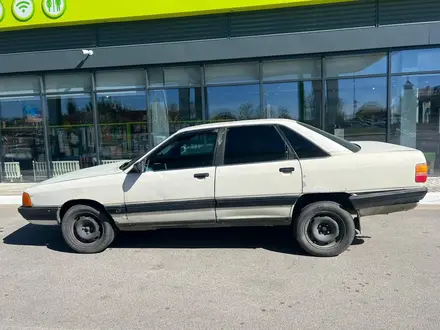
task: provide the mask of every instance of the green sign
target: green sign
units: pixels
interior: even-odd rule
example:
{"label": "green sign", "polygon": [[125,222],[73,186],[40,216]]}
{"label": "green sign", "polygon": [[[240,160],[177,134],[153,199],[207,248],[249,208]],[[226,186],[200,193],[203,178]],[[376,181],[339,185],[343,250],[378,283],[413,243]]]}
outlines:
{"label": "green sign", "polygon": [[0,22],[2,21],[5,15],[5,11],[2,1],[0,0]]}
{"label": "green sign", "polygon": [[12,3],[11,11],[16,20],[23,22],[30,20],[33,16],[35,12],[35,5],[33,0],[14,0]]}
{"label": "green sign", "polygon": [[44,13],[48,18],[55,19],[60,18],[65,13],[67,4],[67,0],[42,0],[42,9]]}

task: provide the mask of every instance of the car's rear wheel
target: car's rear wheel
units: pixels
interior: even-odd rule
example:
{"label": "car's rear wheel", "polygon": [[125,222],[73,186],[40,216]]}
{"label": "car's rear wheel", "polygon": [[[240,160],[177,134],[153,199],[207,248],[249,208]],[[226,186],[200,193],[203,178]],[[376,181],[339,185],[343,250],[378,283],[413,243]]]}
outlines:
{"label": "car's rear wheel", "polygon": [[310,204],[303,209],[300,213],[294,224],[294,232],[297,240],[302,249],[313,256],[322,257],[333,257],[338,255],[345,251],[351,244],[355,237],[355,225],[352,216],[337,203],[325,201],[323,202],[317,202]]}
{"label": "car's rear wheel", "polygon": [[115,231],[110,217],[104,212],[96,208],[86,205],[75,205],[66,211],[61,223],[62,234],[67,244],[75,251],[79,253],[98,253],[103,251],[113,242],[115,235]]}

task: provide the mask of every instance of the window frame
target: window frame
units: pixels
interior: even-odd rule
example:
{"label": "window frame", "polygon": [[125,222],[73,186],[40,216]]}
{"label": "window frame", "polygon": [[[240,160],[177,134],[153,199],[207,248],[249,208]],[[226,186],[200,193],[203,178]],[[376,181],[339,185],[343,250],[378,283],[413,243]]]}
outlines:
{"label": "window frame", "polygon": [[[219,133],[218,137],[220,140],[219,151],[219,155],[218,159],[217,166],[239,166],[256,164],[260,164],[271,163],[290,160],[296,160],[298,159],[296,154],[288,142],[286,138],[278,128],[277,125],[264,123],[262,124],[257,123],[253,124],[237,126],[230,126],[226,127]],[[262,161],[245,163],[233,164],[225,164],[226,145],[228,137],[228,133],[230,129],[238,129],[248,127],[263,127],[261,126],[269,127],[273,127],[281,139],[284,143],[287,149],[288,153],[286,159],[282,160],[278,160]]]}
{"label": "window frame", "polygon": [[196,135],[200,134],[213,133],[217,134],[215,141],[215,147],[214,145],[212,164],[213,165],[204,167],[216,167],[218,161],[219,145],[220,129],[201,129],[199,130],[193,130],[185,132],[175,134],[171,139],[158,148],[151,154],[146,157],[144,165],[144,169],[143,173],[150,172],[160,172],[162,173],[172,171],[186,170],[200,168],[200,167],[183,168],[175,169],[169,169],[157,171],[152,170],[150,171],[146,171],[151,160],[155,157],[162,151],[181,138],[190,135]]}

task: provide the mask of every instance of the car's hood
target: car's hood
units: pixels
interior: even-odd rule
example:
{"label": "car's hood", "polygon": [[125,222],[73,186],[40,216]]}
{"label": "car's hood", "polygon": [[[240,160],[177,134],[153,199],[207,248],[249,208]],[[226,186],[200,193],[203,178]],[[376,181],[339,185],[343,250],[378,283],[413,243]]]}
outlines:
{"label": "car's hood", "polygon": [[416,149],[389,143],[373,141],[352,141],[352,143],[356,144],[362,148],[359,152],[366,153],[380,153],[384,152],[405,151],[413,151]]}
{"label": "car's hood", "polygon": [[41,184],[50,184],[68,181],[81,179],[85,179],[93,177],[110,175],[122,172],[119,168],[124,162],[119,163],[115,163],[97,166],[87,168],[72,172],[62,175],[51,178],[40,183]]}

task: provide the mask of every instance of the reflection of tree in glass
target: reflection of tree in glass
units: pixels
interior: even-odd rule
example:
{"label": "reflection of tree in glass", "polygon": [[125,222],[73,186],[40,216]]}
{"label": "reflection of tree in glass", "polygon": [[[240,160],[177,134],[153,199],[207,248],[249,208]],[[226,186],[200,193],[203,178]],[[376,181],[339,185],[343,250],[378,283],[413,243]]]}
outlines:
{"label": "reflection of tree in glass", "polygon": [[114,118],[114,120],[118,120],[120,114],[122,113],[131,111],[132,110],[128,107],[122,104],[119,101],[105,98],[100,98],[97,103],[97,107],[99,110],[100,115],[102,115]]}
{"label": "reflection of tree in glass", "polygon": [[255,109],[251,103],[244,103],[246,104],[242,104],[239,108],[238,120],[244,120],[262,118],[262,114],[260,109],[261,108]]}
{"label": "reflection of tree in glass", "polygon": [[226,110],[219,113],[212,117],[211,120],[216,121],[226,121],[245,120],[261,118],[263,118],[261,109],[258,107],[259,108],[254,108],[253,104],[249,103],[244,103],[239,106],[238,113],[239,114],[235,115],[230,111]]}
{"label": "reflection of tree in glass", "polygon": [[289,119],[293,119],[288,110],[287,107],[281,106],[280,105],[278,112],[278,118]]}
{"label": "reflection of tree in glass", "polygon": [[345,119],[345,114],[343,110],[344,105],[344,101],[342,98],[338,98],[338,99],[336,103],[336,112],[334,115],[334,125],[338,126],[336,127],[341,127],[342,124],[343,126]]}
{"label": "reflection of tree in glass", "polygon": [[212,117],[213,122],[214,121],[234,121],[238,119],[230,112],[222,112]]}
{"label": "reflection of tree in glass", "polygon": [[72,124],[79,124],[88,123],[92,121],[92,110],[93,108],[90,102],[83,107],[80,107],[74,98],[68,98],[66,102],[65,109],[63,109],[63,123],[67,125]]}
{"label": "reflection of tree in glass", "polygon": [[77,104],[71,99],[69,99],[67,103],[67,111],[68,115],[72,115],[76,113],[78,111],[77,106]]}

